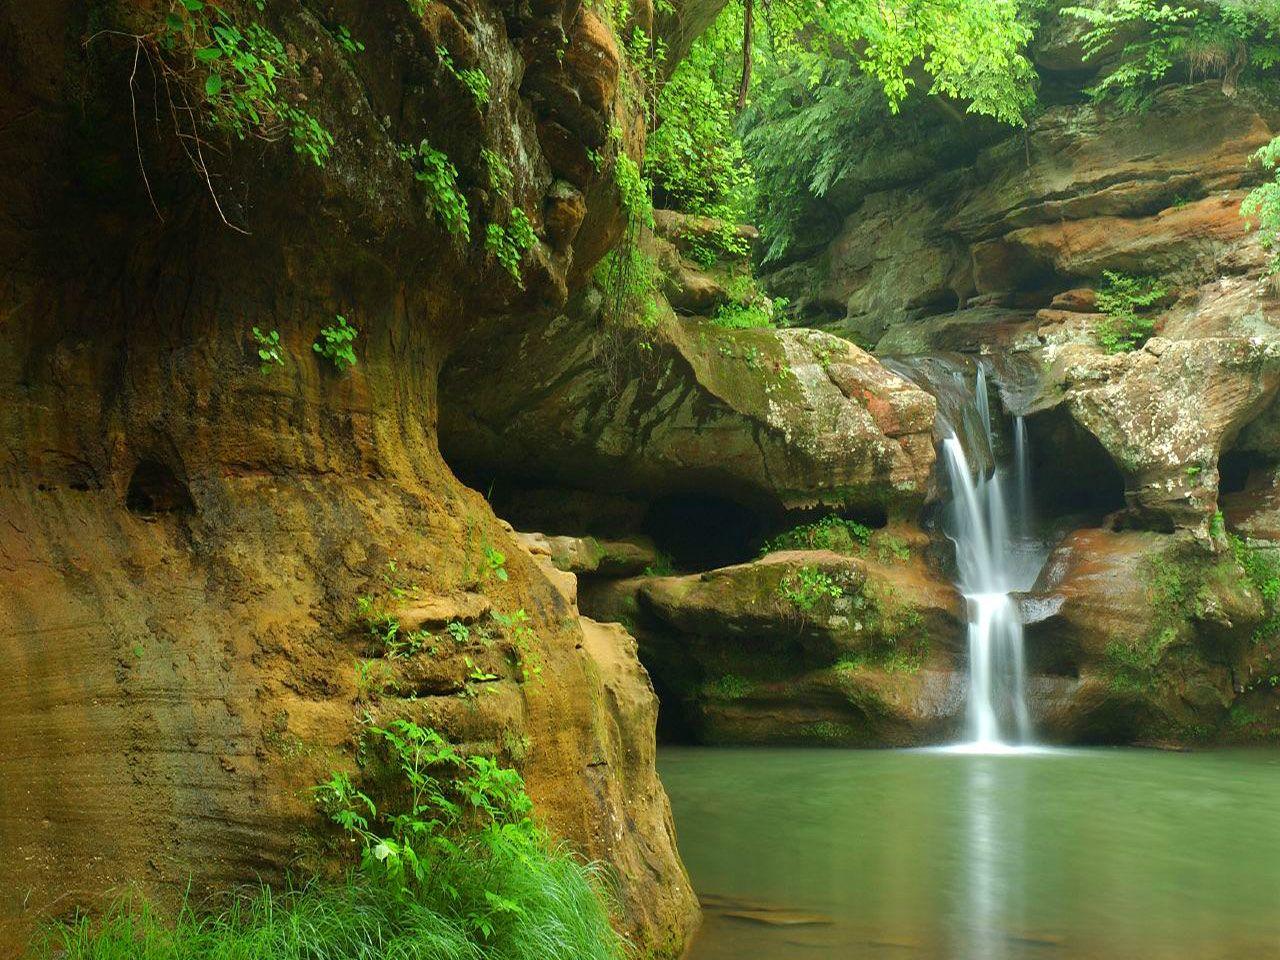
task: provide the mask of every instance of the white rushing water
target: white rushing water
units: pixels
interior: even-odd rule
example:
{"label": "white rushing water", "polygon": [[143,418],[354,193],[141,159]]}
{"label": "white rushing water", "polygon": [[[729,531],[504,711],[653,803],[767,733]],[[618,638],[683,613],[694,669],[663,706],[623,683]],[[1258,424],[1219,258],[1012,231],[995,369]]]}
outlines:
{"label": "white rushing water", "polygon": [[[959,745],[959,749],[994,753],[1033,742],[1033,732],[1027,703],[1023,623],[1013,593],[1031,588],[1044,558],[1029,543],[1031,520],[1030,453],[1022,417],[1013,424],[1014,450],[1012,469],[1004,472],[999,466],[975,478],[963,445],[954,431],[943,440],[943,456],[953,493],[948,507],[947,532],[956,545],[959,587],[966,600],[970,674],[967,713],[969,743]],[[974,391],[974,401],[987,444],[988,462],[998,464],[985,367],[979,366]],[[1013,490],[1004,489],[1010,479]]]}

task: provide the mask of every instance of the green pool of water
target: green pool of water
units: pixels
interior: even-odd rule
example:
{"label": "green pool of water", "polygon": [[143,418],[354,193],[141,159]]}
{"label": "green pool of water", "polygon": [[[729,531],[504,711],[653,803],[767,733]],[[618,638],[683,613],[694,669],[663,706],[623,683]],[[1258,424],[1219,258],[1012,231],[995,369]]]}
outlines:
{"label": "green pool of water", "polygon": [[[691,954],[692,960],[857,960],[1269,960],[1280,957],[1280,751],[1159,752],[1132,750],[1064,750],[1006,756],[979,756],[933,752],[668,748],[660,753],[660,771],[671,797],[681,850],[698,892],[712,905]],[[761,921],[825,921],[777,925]]]}

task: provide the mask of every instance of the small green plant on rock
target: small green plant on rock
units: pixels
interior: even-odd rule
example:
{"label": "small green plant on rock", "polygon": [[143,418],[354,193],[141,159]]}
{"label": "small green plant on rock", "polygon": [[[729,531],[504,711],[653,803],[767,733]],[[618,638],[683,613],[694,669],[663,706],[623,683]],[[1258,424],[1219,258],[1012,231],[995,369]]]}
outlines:
{"label": "small green plant on rock", "polygon": [[668,554],[660,550],[655,553],[655,557],[652,563],[646,566],[643,572],[643,576],[650,577],[662,577],[675,575],[676,570],[673,558]]}
{"label": "small green plant on rock", "polygon": [[485,562],[482,575],[487,578],[491,576],[502,582],[508,581],[509,575],[505,567],[506,555],[487,543],[483,547]]}
{"label": "small green plant on rock", "polygon": [[490,79],[480,68],[458,68],[455,64],[451,54],[443,45],[437,45],[436,53],[447,73],[462,84],[470,93],[478,109],[482,110],[490,103]]}
{"label": "small green plant on rock", "polygon": [[911,555],[910,547],[904,539],[888,533],[882,532],[874,537],[877,556],[881,563],[898,562],[909,562]]}
{"label": "small green plant on rock", "polygon": [[856,521],[832,514],[813,522],[795,527],[765,542],[761,549],[761,555],[782,550],[830,550],[845,554],[854,554],[867,545],[871,535],[871,529]]}
{"label": "small green plant on rock", "polygon": [[832,576],[819,568],[811,566],[803,566],[783,578],[778,584],[778,596],[800,612],[809,613],[813,612],[822,604],[846,597],[845,589],[836,582]]}
{"label": "small green plant on rock", "polygon": [[259,361],[260,374],[266,376],[276,365],[283,366],[284,362],[279,331],[274,329],[268,333],[264,333],[256,326],[251,329],[251,335],[256,346],[256,350]]}
{"label": "small green plant on rock", "polygon": [[344,25],[339,25],[335,32],[335,36],[340,46],[348,53],[353,55],[365,51],[365,45],[353,37],[348,28]]}
{"label": "small green plant on rock", "polygon": [[1154,331],[1155,318],[1141,313],[1159,303],[1168,294],[1168,289],[1160,279],[1148,276],[1132,276],[1111,271],[1104,271],[1105,282],[1097,292],[1097,305],[1107,318],[1098,327],[1098,342],[1108,354],[1112,354],[1131,351],[1143,345]]}
{"label": "small green plant on rock", "polygon": [[510,167],[500,154],[487,148],[482,148],[481,153],[491,188],[504,196],[509,196],[514,186],[514,175]]}
{"label": "small green plant on rock", "polygon": [[388,690],[393,681],[391,667],[382,659],[364,659],[355,661],[355,698],[358,703],[366,703],[380,696]]}
{"label": "small green plant on rock", "polygon": [[537,637],[529,623],[529,617],[525,610],[521,608],[508,616],[495,611],[492,615],[493,619],[505,632],[512,645],[521,682],[528,682],[540,677],[542,670],[541,659],[535,647]]}
{"label": "small green plant on rock", "polygon": [[317,341],[313,345],[313,349],[316,353],[329,360],[340,373],[355,365],[357,361],[353,343],[359,334],[343,315],[336,315],[336,324],[324,327],[320,330]]}
{"label": "small green plant on rock", "polygon": [[507,227],[492,222],[486,226],[485,247],[507,271],[523,290],[524,285],[521,273],[521,266],[524,256],[537,243],[537,237],[527,216],[521,208],[517,207],[512,209]]}
{"label": "small green plant on rock", "polygon": [[399,156],[413,167],[415,180],[421,185],[426,206],[455,241],[466,244],[470,239],[470,215],[466,199],[459,189],[457,168],[442,151],[437,150],[425,138],[415,147],[401,147]]}

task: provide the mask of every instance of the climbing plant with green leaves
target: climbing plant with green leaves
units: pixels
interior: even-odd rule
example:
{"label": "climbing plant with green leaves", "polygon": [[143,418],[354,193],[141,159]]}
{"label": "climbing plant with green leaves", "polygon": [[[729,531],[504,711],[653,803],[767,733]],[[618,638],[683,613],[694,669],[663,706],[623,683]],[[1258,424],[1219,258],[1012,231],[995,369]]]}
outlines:
{"label": "climbing plant with green leaves", "polygon": [[445,153],[435,148],[424,137],[416,147],[402,146],[399,151],[399,157],[413,167],[415,179],[422,189],[425,205],[456,242],[463,244],[470,240],[470,213],[466,198],[460,190],[458,170]]}
{"label": "climbing plant with green leaves", "polygon": [[177,0],[170,4],[156,42],[166,57],[179,63],[179,76],[191,78],[201,94],[210,123],[242,140],[252,137],[272,141],[287,135],[297,153],[323,167],[335,143],[332,133],[305,107],[300,89],[301,71],[282,40],[262,23],[243,21],[222,5],[204,0]]}

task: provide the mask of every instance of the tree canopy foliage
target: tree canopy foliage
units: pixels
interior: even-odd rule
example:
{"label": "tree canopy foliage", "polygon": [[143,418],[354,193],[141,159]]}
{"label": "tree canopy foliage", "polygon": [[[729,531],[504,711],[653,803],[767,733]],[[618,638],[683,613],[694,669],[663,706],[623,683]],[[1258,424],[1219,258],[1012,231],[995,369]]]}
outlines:
{"label": "tree canopy foliage", "polygon": [[[1189,0],[1184,6],[1160,0],[1083,0],[1073,5],[1044,0],[732,0],[659,93],[645,167],[660,204],[731,220],[750,220],[762,227],[765,260],[785,260],[794,248],[809,210],[849,177],[890,136],[900,148],[913,144],[939,110],[980,115],[1010,126],[1024,125],[1037,109],[1038,77],[1028,52],[1035,33],[1050,16],[1076,26],[1088,69],[1097,71],[1086,95],[1124,110],[1145,109],[1161,85],[1218,78],[1229,93],[1246,84],[1265,87],[1280,60],[1280,0]],[[1280,228],[1280,185],[1268,185],[1246,206],[1272,238]],[[1258,160],[1270,166],[1280,148],[1265,151]]]}

